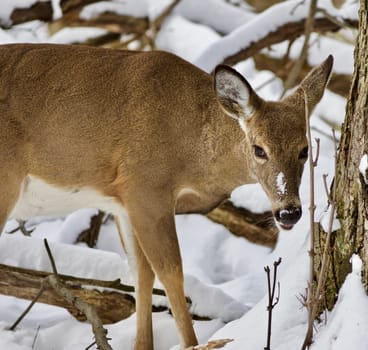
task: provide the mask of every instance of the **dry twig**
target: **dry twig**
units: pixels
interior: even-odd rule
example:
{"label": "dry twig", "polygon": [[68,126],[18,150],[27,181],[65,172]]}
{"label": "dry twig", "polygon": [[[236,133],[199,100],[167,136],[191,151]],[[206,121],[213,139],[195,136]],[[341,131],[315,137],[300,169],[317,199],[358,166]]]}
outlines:
{"label": "dry twig", "polygon": [[55,291],[59,295],[64,298],[84,314],[89,322],[91,323],[96,342],[100,350],[112,350],[111,346],[108,344],[106,336],[107,335],[107,331],[104,327],[93,306],[87,303],[74,295],[65,285],[61,280],[58,275],[56,265],[54,260],[50,249],[46,239],[45,238],[44,242],[53,270],[53,274],[46,278],[45,283],[49,284]]}
{"label": "dry twig", "polygon": [[[311,257],[311,264],[310,279],[309,283],[307,304],[308,310],[308,328],[301,350],[309,348],[313,340],[313,331],[314,321],[317,315],[318,305],[324,285],[326,272],[330,261],[329,256],[330,242],[331,238],[336,207],[335,206],[336,182],[335,180],[333,184],[332,195],[327,190],[326,176],[324,176],[324,182],[328,200],[331,207],[326,240],[321,262],[321,266],[315,291],[314,293],[313,289],[314,267],[314,253]],[[337,162],[337,143],[335,133],[333,130],[334,146],[335,172],[336,174]],[[314,251],[314,244],[310,249]],[[313,226],[314,228],[314,221]]]}
{"label": "dry twig", "polygon": [[309,40],[314,27],[314,20],[317,7],[317,0],[311,0],[310,5],[308,16],[305,23],[304,42],[300,54],[299,59],[297,60],[284,84],[284,89],[281,96],[282,98],[288,90],[295,85],[295,83],[299,76],[302,70],[304,64],[307,58],[308,51],[309,45]]}
{"label": "dry twig", "polygon": [[308,97],[306,92],[303,88],[304,95],[306,128],[307,134],[307,138],[309,153],[308,158],[309,164],[310,186],[310,205],[309,209],[310,229],[310,248],[309,252],[310,260],[309,272],[308,291],[307,298],[308,320],[308,328],[304,344],[302,349],[305,349],[306,344],[311,344],[313,336],[313,325],[314,319],[311,319],[312,313],[313,294],[314,268],[314,261],[315,253],[314,249],[315,243],[315,223],[314,216],[316,207],[314,200],[314,169],[317,164],[316,160],[313,159],[312,145],[310,124],[309,120],[309,116]]}
{"label": "dry twig", "polygon": [[268,289],[268,294],[269,300],[267,308],[268,314],[267,340],[267,344],[264,350],[270,350],[272,325],[272,316],[273,308],[278,304],[280,296],[280,283],[278,282],[277,281],[278,291],[276,298],[275,297],[275,292],[277,277],[277,269],[278,267],[281,263],[281,258],[278,259],[278,260],[273,263],[274,268],[273,271],[273,279],[272,288],[271,285],[270,267],[266,266],[264,269],[267,275]]}

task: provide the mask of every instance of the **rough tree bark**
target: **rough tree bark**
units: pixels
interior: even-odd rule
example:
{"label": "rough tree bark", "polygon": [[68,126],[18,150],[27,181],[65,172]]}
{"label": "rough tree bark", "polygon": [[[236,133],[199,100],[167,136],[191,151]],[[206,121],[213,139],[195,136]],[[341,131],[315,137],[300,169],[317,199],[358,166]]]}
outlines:
{"label": "rough tree bark", "polygon": [[342,227],[332,236],[329,271],[326,280],[325,302],[329,310],[334,305],[338,292],[351,268],[350,257],[354,254],[358,254],[363,262],[362,281],[368,293],[368,187],[359,171],[359,165],[363,154],[368,154],[368,70],[367,66],[368,58],[368,0],[360,0],[359,31],[355,51],[355,65],[350,92],[347,104],[345,120],[343,125],[342,136],[337,164],[336,180],[336,198],[337,214]]}

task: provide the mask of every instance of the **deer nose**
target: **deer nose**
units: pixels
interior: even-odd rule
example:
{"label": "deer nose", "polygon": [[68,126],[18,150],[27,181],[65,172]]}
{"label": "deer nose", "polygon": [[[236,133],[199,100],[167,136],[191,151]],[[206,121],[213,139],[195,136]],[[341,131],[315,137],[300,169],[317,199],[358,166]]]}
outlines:
{"label": "deer nose", "polygon": [[275,217],[276,219],[280,224],[283,229],[290,230],[298,221],[301,217],[302,213],[302,211],[301,207],[296,207],[292,206],[284,209],[280,209],[275,212]]}

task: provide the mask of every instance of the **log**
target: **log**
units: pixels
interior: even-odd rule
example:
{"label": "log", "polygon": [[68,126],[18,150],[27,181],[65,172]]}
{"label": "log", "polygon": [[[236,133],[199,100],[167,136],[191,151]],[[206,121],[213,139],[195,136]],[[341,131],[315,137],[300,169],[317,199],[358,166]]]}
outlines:
{"label": "log", "polygon": [[[79,298],[94,306],[99,316],[104,324],[114,323],[128,317],[135,312],[135,299],[131,295],[117,291],[96,289],[96,285],[89,283],[87,279],[80,279],[69,276],[59,275],[60,279],[67,283],[68,288]],[[28,300],[33,300],[41,288],[43,280],[52,274],[50,273],[4,265],[0,263],[0,294],[11,296]],[[48,304],[61,307],[67,310],[77,319],[81,321],[86,321],[85,316],[63,298],[56,294],[52,288],[47,288],[42,294],[38,301]],[[88,285],[93,287],[86,289],[81,286]]]}
{"label": "log", "polygon": [[210,212],[207,216],[211,220],[224,226],[234,235],[245,238],[251,242],[273,248],[276,244],[278,236],[278,230],[274,222],[272,213],[270,212],[260,213],[262,214],[253,213],[245,208],[235,207],[230,201],[226,201],[221,205]]}
{"label": "log", "polygon": [[108,30],[110,33],[119,34],[129,34],[131,33],[143,35],[149,27],[149,20],[145,17],[141,18],[122,15],[110,12],[105,12],[94,18],[86,20],[79,17],[80,10],[79,8],[65,14],[59,19],[49,23],[49,27],[50,33],[54,33],[65,27],[96,27]]}

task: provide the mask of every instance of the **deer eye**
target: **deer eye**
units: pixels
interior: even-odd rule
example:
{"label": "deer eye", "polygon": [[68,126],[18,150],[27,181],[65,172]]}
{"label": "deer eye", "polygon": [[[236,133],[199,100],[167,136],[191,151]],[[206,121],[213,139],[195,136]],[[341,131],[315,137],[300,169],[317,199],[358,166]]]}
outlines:
{"label": "deer eye", "polygon": [[303,148],[299,155],[299,159],[303,159],[308,158],[308,147],[304,147],[306,148]]}
{"label": "deer eye", "polygon": [[253,145],[254,152],[255,156],[262,159],[266,159],[267,161],[268,157],[266,153],[263,148],[260,147],[256,145]]}

